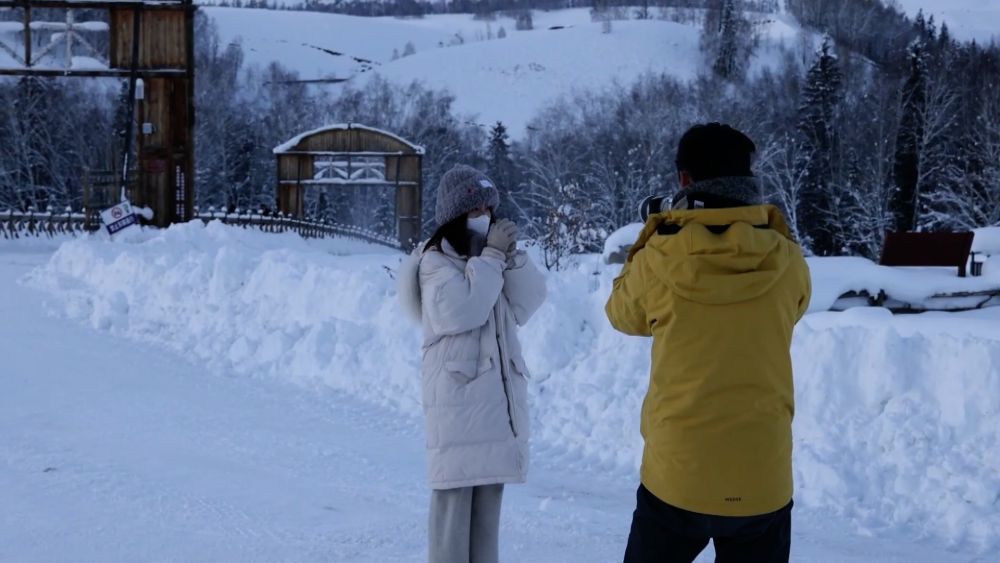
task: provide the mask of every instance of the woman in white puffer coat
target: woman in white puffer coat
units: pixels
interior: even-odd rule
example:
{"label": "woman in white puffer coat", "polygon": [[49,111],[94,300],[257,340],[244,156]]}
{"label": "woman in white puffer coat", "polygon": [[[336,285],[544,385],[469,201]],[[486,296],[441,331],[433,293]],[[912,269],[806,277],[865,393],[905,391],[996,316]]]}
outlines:
{"label": "woman in white puffer coat", "polygon": [[499,516],[504,483],[524,483],[528,468],[529,413],[527,399],[527,371],[517,336],[517,327],[525,324],[546,298],[545,278],[523,251],[517,250],[517,228],[510,220],[494,221],[493,212],[500,202],[496,186],[486,175],[469,166],[457,166],[444,175],[437,193],[436,218],[439,229],[426,245],[418,249],[401,273],[400,295],[406,308],[423,324],[422,400],[426,418],[429,481],[432,491],[429,521],[429,562],[434,563],[497,563],[498,557]]}

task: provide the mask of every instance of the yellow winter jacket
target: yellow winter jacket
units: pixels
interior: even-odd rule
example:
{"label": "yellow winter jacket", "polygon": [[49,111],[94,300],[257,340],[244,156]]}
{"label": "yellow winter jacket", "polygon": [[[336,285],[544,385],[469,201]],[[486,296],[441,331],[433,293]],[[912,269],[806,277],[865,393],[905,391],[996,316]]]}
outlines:
{"label": "yellow winter jacket", "polygon": [[645,443],[641,472],[642,484],[662,501],[685,510],[719,516],[750,516],[774,512],[792,499],[792,426],[794,399],[790,350],[793,327],[807,309],[811,290],[808,267],[779,210],[771,205],[749,207],[670,211],[650,217],[631,252],[605,309],[615,329],[634,336],[653,336],[651,376],[642,411],[641,428]]}

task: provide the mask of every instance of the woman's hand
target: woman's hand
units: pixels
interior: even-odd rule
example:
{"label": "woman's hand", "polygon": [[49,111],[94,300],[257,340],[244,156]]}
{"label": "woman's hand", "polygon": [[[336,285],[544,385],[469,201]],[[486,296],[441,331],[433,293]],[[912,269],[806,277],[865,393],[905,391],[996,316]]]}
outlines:
{"label": "woman's hand", "polygon": [[487,244],[488,246],[506,254],[513,252],[516,248],[518,232],[518,227],[511,221],[507,219],[502,219],[495,224],[491,229],[487,237]]}

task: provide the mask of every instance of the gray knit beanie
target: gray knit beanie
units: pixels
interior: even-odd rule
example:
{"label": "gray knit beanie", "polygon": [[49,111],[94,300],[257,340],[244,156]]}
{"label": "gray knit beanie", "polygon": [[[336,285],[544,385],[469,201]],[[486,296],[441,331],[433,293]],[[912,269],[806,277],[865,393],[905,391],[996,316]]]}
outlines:
{"label": "gray knit beanie", "polygon": [[435,219],[439,227],[459,217],[484,206],[494,209],[499,205],[499,193],[493,181],[483,173],[472,167],[465,165],[457,165],[442,176],[437,192]]}

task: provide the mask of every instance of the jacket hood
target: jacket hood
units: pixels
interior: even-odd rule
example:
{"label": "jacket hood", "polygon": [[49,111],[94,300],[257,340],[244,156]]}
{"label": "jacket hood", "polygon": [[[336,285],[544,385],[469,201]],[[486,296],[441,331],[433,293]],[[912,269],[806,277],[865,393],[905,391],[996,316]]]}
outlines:
{"label": "jacket hood", "polygon": [[[428,241],[424,241],[416,247],[410,255],[403,259],[397,274],[397,293],[401,308],[409,319],[418,324],[422,323],[422,299],[419,276],[420,264],[425,252],[423,251]],[[446,239],[441,242],[441,251],[446,255],[456,259],[465,260],[454,249]]]}
{"label": "jacket hood", "polygon": [[421,259],[423,255],[423,245],[418,245],[415,250],[402,261],[397,276],[397,292],[401,307],[408,318],[418,324],[422,322],[422,302],[419,279],[419,268]]}
{"label": "jacket hood", "polygon": [[709,305],[731,304],[754,299],[770,290],[790,266],[795,245],[785,220],[778,209],[770,205],[694,210],[673,210],[651,216],[630,254],[630,261],[639,249],[646,248],[652,255],[645,262],[659,280],[682,298]]}

